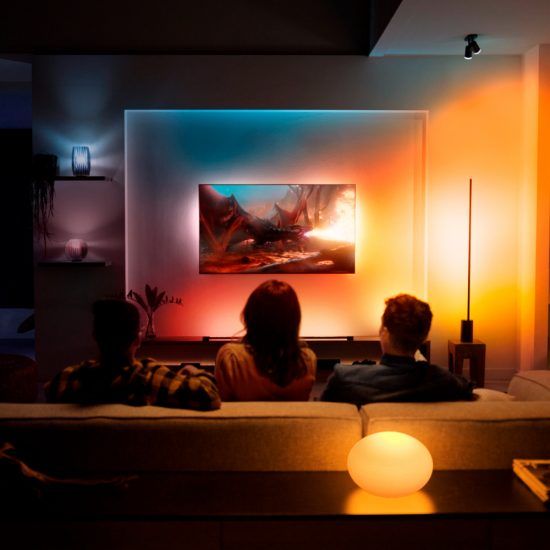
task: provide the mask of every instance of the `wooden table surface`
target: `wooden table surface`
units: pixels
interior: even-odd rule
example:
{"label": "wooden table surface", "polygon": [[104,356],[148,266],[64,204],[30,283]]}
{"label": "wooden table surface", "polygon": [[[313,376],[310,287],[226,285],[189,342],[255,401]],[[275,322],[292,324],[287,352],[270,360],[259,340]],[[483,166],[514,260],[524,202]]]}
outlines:
{"label": "wooden table surface", "polygon": [[20,517],[23,509],[25,517],[78,519],[201,518],[221,519],[274,517],[295,518],[348,518],[360,516],[424,515],[435,516],[547,515],[550,521],[550,512],[511,471],[436,471],[423,490],[408,497],[389,499],[372,496],[356,487],[346,472],[242,473],[203,473],[143,474],[128,483],[126,488],[104,488],[68,489],[49,491],[37,499],[25,499],[18,503],[12,499],[3,499],[1,516],[5,519]]}
{"label": "wooden table surface", "polygon": [[547,550],[550,513],[511,471],[454,471],[436,472],[421,493],[399,499],[382,499],[369,495],[355,486],[346,472],[266,473],[211,473],[143,475],[128,484],[127,489],[66,490],[48,494],[37,500],[14,498],[0,488],[2,544],[7,548],[61,550],[157,550],[161,548],[201,550],[400,550],[404,548],[424,550]]}

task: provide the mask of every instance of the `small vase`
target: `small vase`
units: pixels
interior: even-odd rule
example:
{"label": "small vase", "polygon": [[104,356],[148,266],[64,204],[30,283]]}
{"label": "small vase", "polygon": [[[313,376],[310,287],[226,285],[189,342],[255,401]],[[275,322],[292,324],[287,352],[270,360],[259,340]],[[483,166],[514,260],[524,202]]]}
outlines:
{"label": "small vase", "polygon": [[153,314],[151,314],[147,316],[147,324],[146,328],[145,339],[154,339],[156,336],[154,324],[154,319]]}

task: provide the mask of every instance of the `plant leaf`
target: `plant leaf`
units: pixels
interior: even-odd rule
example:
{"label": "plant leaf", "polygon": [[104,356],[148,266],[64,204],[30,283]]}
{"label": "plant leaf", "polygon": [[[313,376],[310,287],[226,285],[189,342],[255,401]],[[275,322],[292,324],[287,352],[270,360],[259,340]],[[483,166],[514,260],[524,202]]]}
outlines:
{"label": "plant leaf", "polygon": [[163,304],[163,300],[165,297],[167,292],[163,291],[157,296],[155,307],[155,309],[158,309],[159,306]]}
{"label": "plant leaf", "polygon": [[133,294],[131,298],[139,304],[143,309],[146,313],[148,311],[148,307],[145,301],[141,295],[134,291],[129,291]]}
{"label": "plant leaf", "polygon": [[156,302],[156,294],[157,288],[156,286],[154,290],[147,284],[146,283],[145,288],[146,296],[148,305],[152,308],[153,308]]}

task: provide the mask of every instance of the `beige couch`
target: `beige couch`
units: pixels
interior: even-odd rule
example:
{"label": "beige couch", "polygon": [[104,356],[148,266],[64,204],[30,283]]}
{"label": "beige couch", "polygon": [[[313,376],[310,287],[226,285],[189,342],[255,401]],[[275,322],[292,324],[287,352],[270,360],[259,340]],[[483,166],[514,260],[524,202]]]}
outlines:
{"label": "beige couch", "polygon": [[345,470],[347,452],[362,436],[362,422],[356,407],[351,405],[315,402],[289,403],[224,403],[220,411],[201,412],[154,407],[134,407],[123,405],[98,405],[92,406],[37,404],[20,405],[0,404],[0,437],[13,442],[33,465],[52,470],[92,472],[107,471],[290,471]]}
{"label": "beige couch", "polygon": [[[224,403],[221,410],[207,413],[154,407],[132,407],[121,405],[92,405],[0,404],[0,438],[12,441],[31,464],[51,472],[61,472],[185,471],[345,471],[347,455],[353,444],[365,435],[379,431],[392,430],[408,433],[422,441],[432,453],[435,469],[508,469],[513,458],[550,458],[550,401],[502,401],[510,396],[480,389],[481,400],[473,402],[439,403],[384,403],[367,405],[358,410],[353,405],[315,402],[299,403]],[[518,389],[516,380],[509,387]]]}
{"label": "beige couch", "polygon": [[432,454],[435,470],[469,469],[511,469],[512,458],[550,458],[550,401],[532,402],[481,401],[471,402],[420,404],[397,404],[383,403],[364,406],[361,411],[365,435],[381,431],[402,431],[415,437],[424,443]]}

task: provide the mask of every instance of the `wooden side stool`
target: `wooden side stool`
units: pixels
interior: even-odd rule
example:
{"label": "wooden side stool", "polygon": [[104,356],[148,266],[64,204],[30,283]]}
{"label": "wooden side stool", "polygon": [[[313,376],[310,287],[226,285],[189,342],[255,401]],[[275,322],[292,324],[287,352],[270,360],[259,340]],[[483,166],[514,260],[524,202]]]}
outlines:
{"label": "wooden side stool", "polygon": [[470,363],[470,380],[476,384],[476,387],[484,387],[485,371],[486,344],[479,340],[475,340],[471,343],[462,342],[457,340],[448,340],[448,365],[450,372],[461,375],[463,371],[463,363],[465,359],[469,359]]}

